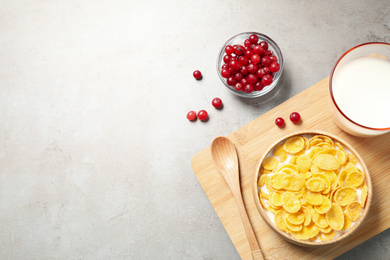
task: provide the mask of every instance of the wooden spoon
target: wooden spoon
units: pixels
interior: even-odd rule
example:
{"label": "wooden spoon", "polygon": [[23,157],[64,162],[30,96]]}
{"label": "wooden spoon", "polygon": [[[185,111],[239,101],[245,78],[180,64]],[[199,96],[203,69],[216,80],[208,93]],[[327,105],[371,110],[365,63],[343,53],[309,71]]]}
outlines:
{"label": "wooden spoon", "polygon": [[211,148],[212,157],[217,168],[221,174],[224,178],[230,189],[234,197],[240,213],[244,226],[251,250],[253,258],[261,260],[264,258],[257,240],[251,224],[246,211],[243,200],[240,186],[238,156],[236,150],[233,143],[228,139],[222,136],[214,139],[212,143]]}

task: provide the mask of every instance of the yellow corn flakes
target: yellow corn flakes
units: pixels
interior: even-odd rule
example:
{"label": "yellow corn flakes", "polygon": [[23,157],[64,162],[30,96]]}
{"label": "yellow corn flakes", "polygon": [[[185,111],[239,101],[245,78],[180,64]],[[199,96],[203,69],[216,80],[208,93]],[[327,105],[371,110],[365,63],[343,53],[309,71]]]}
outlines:
{"label": "yellow corn flakes", "polygon": [[325,213],[328,224],[335,230],[341,230],[344,226],[344,214],[341,208],[338,204],[334,203],[332,203],[332,205],[330,209],[327,213]]}
{"label": "yellow corn flakes", "polygon": [[317,177],[310,177],[306,182],[306,187],[309,191],[316,192],[320,192],[324,190],[327,186],[327,185],[326,181],[321,178]]}
{"label": "yellow corn flakes", "polygon": [[285,190],[290,191],[300,191],[305,185],[305,180],[303,176],[299,174],[288,174],[280,181],[282,181],[282,185]]}
{"label": "yellow corn flakes", "polygon": [[298,157],[296,161],[297,167],[298,167],[300,172],[304,173],[308,171],[309,171],[310,168],[312,163],[311,160],[310,156],[309,156],[305,154],[298,156]]}
{"label": "yellow corn flakes", "polygon": [[[358,168],[356,156],[350,153],[339,143],[324,135],[316,135],[308,140],[305,136],[295,136],[288,139],[283,143],[278,144],[273,151],[272,156],[265,159],[260,170],[260,176],[258,180],[259,198],[262,207],[274,214],[274,222],[277,228],[292,235],[296,239],[315,241],[319,239],[323,241],[329,240],[337,236],[336,230],[348,230],[361,215],[368,196],[368,190],[362,170]],[[285,162],[287,156],[291,156],[289,160]],[[359,202],[357,194],[361,194]],[[356,192],[361,189],[361,193]]]}
{"label": "yellow corn flakes", "polygon": [[283,148],[286,152],[291,154],[295,154],[299,152],[304,149],[305,144],[304,139],[300,136],[294,136],[285,141]]}
{"label": "yellow corn flakes", "polygon": [[315,165],[321,169],[326,170],[335,170],[339,168],[340,166],[340,165],[336,157],[329,154],[319,154],[314,157],[313,162]]}
{"label": "yellow corn flakes", "polygon": [[294,213],[298,211],[301,207],[300,201],[299,200],[297,196],[293,193],[289,191],[287,191],[283,193],[282,198],[282,205],[285,210],[290,213]]}
{"label": "yellow corn flakes", "polygon": [[355,200],[357,195],[356,192],[355,188],[346,186],[348,187],[344,187],[340,188],[334,195],[334,198],[333,198],[336,203],[341,206],[346,206],[351,203]]}
{"label": "yellow corn flakes", "polygon": [[279,160],[277,158],[273,157],[268,157],[266,158],[265,158],[262,165],[265,170],[274,170],[279,164]]}
{"label": "yellow corn flakes", "polygon": [[354,201],[347,206],[345,211],[347,216],[353,221],[356,221],[359,217],[361,213],[363,207],[362,206],[360,203],[361,202]]}
{"label": "yellow corn flakes", "polygon": [[357,171],[353,171],[349,173],[348,174],[345,180],[346,185],[349,186],[356,188],[360,186],[364,181],[364,175]]}

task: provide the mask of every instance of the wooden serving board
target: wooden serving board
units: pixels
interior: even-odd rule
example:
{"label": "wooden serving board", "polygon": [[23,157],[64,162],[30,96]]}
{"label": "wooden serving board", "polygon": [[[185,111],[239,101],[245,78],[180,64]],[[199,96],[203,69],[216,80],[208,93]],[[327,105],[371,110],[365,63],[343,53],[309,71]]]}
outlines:
{"label": "wooden serving board", "polygon": [[[245,205],[257,237],[266,259],[332,259],[349,250],[390,227],[390,191],[388,187],[390,183],[390,133],[373,138],[361,138],[352,136],[342,131],[333,121],[328,102],[328,78],[325,79],[290,99],[227,136],[235,145],[238,153],[240,164],[241,184]],[[274,141],[288,133],[301,130],[319,130],[331,133],[344,139],[354,147],[364,160],[371,175],[373,186],[373,198],[371,207],[366,220],[352,236],[339,244],[312,248],[298,246],[287,242],[267,226],[256,209],[251,189],[251,183],[256,166],[261,156]],[[251,252],[234,198],[223,178],[214,165],[210,151],[210,146],[193,157],[191,164],[194,172],[242,259],[252,259]],[[295,110],[301,114],[302,122],[298,125],[294,125],[288,120],[289,114]],[[286,127],[281,129],[275,126],[274,119],[282,116],[286,121]]]}

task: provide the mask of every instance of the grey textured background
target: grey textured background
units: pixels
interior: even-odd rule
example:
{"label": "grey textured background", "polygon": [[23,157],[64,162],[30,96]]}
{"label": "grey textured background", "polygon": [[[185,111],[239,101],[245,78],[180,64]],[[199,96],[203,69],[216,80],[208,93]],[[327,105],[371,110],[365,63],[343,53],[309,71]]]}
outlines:
{"label": "grey textured background", "polygon": [[[13,1],[0,0],[0,259],[240,259],[238,254],[190,167],[191,158],[210,144],[214,137],[232,132],[329,75],[332,66],[341,54],[355,45],[370,41],[390,41],[390,2],[385,0],[313,1],[248,1],[227,0],[207,1],[107,0],[61,1],[57,0]],[[285,65],[283,80],[278,89],[259,99],[247,100],[234,96],[224,88],[216,73],[215,63],[220,46],[230,37],[243,31],[257,31],[268,35],[278,43],[284,55]],[[388,230],[337,259],[389,259],[390,234]],[[206,109],[211,117],[208,122],[190,122],[185,118],[188,111]],[[224,108],[216,111],[210,104],[216,95],[224,101]],[[200,69],[205,77],[200,81],[193,80],[192,72],[196,69]]]}

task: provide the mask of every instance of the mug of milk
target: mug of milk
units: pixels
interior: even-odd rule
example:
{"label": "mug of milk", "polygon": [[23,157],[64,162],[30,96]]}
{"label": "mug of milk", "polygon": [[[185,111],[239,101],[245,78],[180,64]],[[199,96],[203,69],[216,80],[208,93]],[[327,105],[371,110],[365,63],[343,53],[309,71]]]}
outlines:
{"label": "mug of milk", "polygon": [[336,123],[339,127],[348,133],[356,136],[367,137],[371,137],[376,136],[390,132],[390,43],[371,42],[359,45],[349,50],[341,56],[332,70],[329,81],[330,99],[330,107]]}

